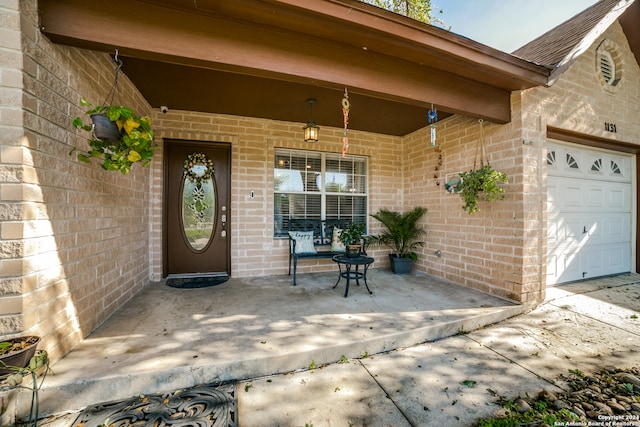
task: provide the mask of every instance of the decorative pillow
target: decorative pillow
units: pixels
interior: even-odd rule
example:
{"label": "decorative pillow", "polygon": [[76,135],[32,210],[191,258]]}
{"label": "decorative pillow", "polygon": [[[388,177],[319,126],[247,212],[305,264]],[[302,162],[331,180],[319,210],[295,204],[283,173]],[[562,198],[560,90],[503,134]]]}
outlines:
{"label": "decorative pillow", "polygon": [[302,231],[289,231],[289,235],[295,240],[295,254],[315,254],[316,250],[313,243],[314,235],[313,231],[304,232]]}
{"label": "decorative pillow", "polygon": [[344,253],[345,251],[345,246],[340,239],[340,234],[343,230],[334,226],[333,231],[331,243],[331,251],[334,252],[339,252]]}

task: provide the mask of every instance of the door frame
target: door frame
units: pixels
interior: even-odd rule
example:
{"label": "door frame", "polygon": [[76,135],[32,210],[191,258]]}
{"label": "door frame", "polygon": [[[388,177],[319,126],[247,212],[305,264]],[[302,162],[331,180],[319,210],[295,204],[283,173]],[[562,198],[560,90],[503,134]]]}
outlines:
{"label": "door frame", "polygon": [[635,162],[631,161],[634,171],[631,182],[631,202],[632,210],[631,214],[632,218],[631,241],[632,243],[631,272],[639,272],[640,260],[640,253],[638,249],[640,246],[640,217],[638,214],[640,211],[640,198],[637,194],[640,177],[640,146],[626,142],[604,138],[550,126],[547,126],[547,139],[554,139],[558,141],[599,148],[631,154],[635,156]]}
{"label": "door frame", "polygon": [[229,200],[227,206],[227,221],[226,229],[227,233],[226,244],[226,251],[228,270],[230,278],[232,269],[231,260],[231,238],[232,226],[231,203],[232,156],[232,148],[230,143],[225,142],[194,140],[175,138],[167,138],[163,140],[163,165],[162,204],[162,279],[168,276],[168,229],[167,213],[169,208],[168,203],[168,186],[169,164],[168,160],[169,152],[168,146],[173,145],[186,145],[194,147],[224,147],[227,151],[228,176],[226,178],[226,188]]}

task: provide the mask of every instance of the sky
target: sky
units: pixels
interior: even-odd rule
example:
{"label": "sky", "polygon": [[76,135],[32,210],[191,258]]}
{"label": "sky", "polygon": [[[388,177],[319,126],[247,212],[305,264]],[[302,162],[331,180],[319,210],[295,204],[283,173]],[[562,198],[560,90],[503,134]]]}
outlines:
{"label": "sky", "polygon": [[[520,47],[594,4],[597,0],[431,0],[431,4],[434,9],[433,16],[442,19],[452,32],[466,37],[499,50],[509,53]],[[442,9],[442,13],[435,12]]]}

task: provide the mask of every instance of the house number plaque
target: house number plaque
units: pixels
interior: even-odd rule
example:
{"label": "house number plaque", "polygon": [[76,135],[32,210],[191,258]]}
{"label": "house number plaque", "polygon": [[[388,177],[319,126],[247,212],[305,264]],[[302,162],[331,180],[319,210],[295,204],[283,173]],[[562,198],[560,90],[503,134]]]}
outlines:
{"label": "house number plaque", "polygon": [[606,122],[604,123],[605,127],[605,131],[615,133],[617,132],[616,125],[615,123]]}

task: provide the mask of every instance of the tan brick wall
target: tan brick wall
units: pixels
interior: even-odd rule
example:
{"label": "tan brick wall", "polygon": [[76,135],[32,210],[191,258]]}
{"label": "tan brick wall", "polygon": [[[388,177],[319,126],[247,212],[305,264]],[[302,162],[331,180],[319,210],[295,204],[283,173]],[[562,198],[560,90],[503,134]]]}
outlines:
{"label": "tan brick wall", "polygon": [[[637,143],[639,132],[637,106],[639,73],[619,27],[615,25],[604,37],[611,37],[621,48],[625,64],[633,62],[625,72],[627,79],[622,89],[613,94],[603,89],[595,71],[595,45],[551,87],[534,89],[512,95],[512,121],[505,126],[484,122],[483,129],[486,158],[495,168],[508,173],[509,181],[504,201],[480,204],[481,211],[471,216],[462,210],[460,196],[446,192],[444,186],[447,176],[472,169],[480,135],[480,124],[476,119],[454,116],[437,123],[437,147],[431,147],[428,127],[402,138],[351,131],[349,153],[369,156],[369,212],[373,213],[382,207],[403,211],[419,205],[429,208],[424,223],[428,231],[427,244],[420,252],[416,269],[502,297],[521,302],[540,300],[545,296],[546,255],[546,125]],[[175,111],[156,117],[163,137],[232,142],[232,152],[232,274],[236,277],[287,273],[287,242],[272,238],[273,186],[273,149],[279,147],[339,152],[341,129],[323,126],[320,143],[309,145],[301,140],[301,124],[246,118]],[[300,267],[301,272],[326,270],[332,267],[330,261],[305,261]],[[369,250],[376,259],[376,267],[387,267],[386,249]],[[602,131],[603,121],[617,122],[622,130],[617,136]],[[158,228],[154,232],[154,253],[161,256],[161,233]],[[161,279],[161,260],[154,257],[153,278]],[[378,222],[369,218],[369,231],[375,234],[380,230]],[[154,210],[154,224],[159,224],[162,212]],[[250,199],[249,194],[252,189],[257,197]]]}
{"label": "tan brick wall", "polygon": [[[523,185],[523,145],[515,122],[503,125],[482,122],[482,129],[485,158],[493,167],[509,175],[509,183],[506,187],[505,200],[492,203],[480,202],[480,212],[470,215],[461,209],[463,203],[459,195],[448,193],[445,189],[445,181],[461,172],[480,166],[480,148],[481,126],[478,120],[455,115],[438,123],[436,127],[437,135],[435,148],[430,145],[429,129],[423,129],[405,138],[405,210],[421,205],[428,209],[424,224],[428,231],[427,244],[420,251],[416,269],[489,293],[513,300],[522,300],[522,284],[537,283],[540,288],[540,279],[537,273],[525,271],[523,253],[538,243],[537,233],[531,233],[531,213],[524,214],[522,191]],[[436,251],[440,251],[441,257],[436,256]]]}
{"label": "tan brick wall", "polygon": [[[635,58],[630,50],[625,36],[617,21],[584,52],[572,67],[549,89],[535,88],[522,93],[521,105],[523,117],[539,118],[541,133],[532,132],[532,139],[543,136],[543,142],[547,125],[607,139],[635,144],[640,144],[640,118],[639,112],[640,86],[640,71]],[[601,82],[597,71],[596,48],[602,43],[616,48],[621,62],[622,78],[619,84],[612,90],[606,89]],[[616,123],[617,133],[607,132],[604,127],[605,122]]]}
{"label": "tan brick wall", "polygon": [[[231,220],[231,250],[232,276],[239,277],[286,274],[288,269],[288,241],[273,238],[273,171],[274,149],[278,147],[340,153],[342,148],[342,130],[325,126],[321,128],[320,141],[314,144],[305,143],[302,139],[302,124],[261,119],[170,110],[167,114],[156,112],[154,118],[160,137],[165,138],[198,141],[213,141],[232,143]],[[369,174],[371,181],[368,186],[370,211],[374,211],[383,206],[401,207],[404,195],[400,187],[402,183],[402,152],[397,149],[402,139],[364,132],[350,131],[349,154],[361,155],[369,157]],[[153,280],[160,280],[162,276],[161,246],[162,242],[161,222],[162,210],[160,198],[154,207],[153,254]],[[324,271],[335,267],[330,260],[307,260],[299,265],[299,272]],[[154,164],[154,176],[161,177],[162,165],[159,158]],[[250,197],[250,191],[254,191],[254,199]],[[341,112],[339,103],[335,111]]]}
{"label": "tan brick wall", "polygon": [[[42,348],[48,350],[53,361],[61,357],[147,283],[149,276],[149,257],[148,234],[150,170],[137,167],[127,176],[102,170],[98,165],[79,162],[70,152],[74,148],[85,150],[87,146],[84,132],[72,129],[71,118],[83,112],[78,103],[82,95],[94,103],[102,102],[113,81],[114,67],[108,55],[53,45],[38,31],[35,0],[1,2],[3,29],[0,36],[0,47],[3,51],[0,72],[0,213],[0,335],[37,334],[43,338]],[[149,106],[126,78],[121,76],[120,100],[142,113],[148,112]]]}
{"label": "tan brick wall", "polygon": [[[491,164],[510,176],[505,200],[489,204],[482,202],[480,212],[470,216],[460,209],[461,201],[458,196],[446,193],[442,187],[446,175],[470,169],[473,163],[479,126],[476,120],[462,117],[452,117],[437,124],[437,148],[430,147],[428,128],[423,129],[404,138],[405,156],[405,209],[422,204],[429,209],[426,222],[429,233],[426,247],[420,252],[418,268],[428,273],[500,296],[522,302],[538,300],[544,297],[546,285],[546,132],[548,126],[627,143],[640,144],[640,71],[617,22],[585,52],[551,87],[540,87],[512,94],[512,121],[506,125],[484,124],[485,146]],[[618,49],[623,71],[623,78],[615,91],[605,89],[597,74],[596,47],[605,41]],[[617,133],[605,132],[604,122],[617,123]],[[436,249],[442,252],[441,259],[435,256]],[[442,166],[437,165],[442,154]],[[438,174],[441,185],[436,185]]]}
{"label": "tan brick wall", "polygon": [[[152,112],[159,148],[150,169],[135,167],[128,177],[79,162],[68,151],[87,146],[84,137],[70,126],[70,118],[83,112],[77,104],[81,96],[100,103],[111,86],[114,66],[107,55],[50,44],[36,29],[35,0],[1,2],[3,28],[0,37],[0,220],[0,336],[28,333],[40,334],[53,359],[58,359],[149,281],[162,279],[162,138],[231,143],[232,148],[231,241],[232,275],[236,277],[287,274],[287,241],[273,238],[273,155],[277,147],[340,153],[342,129],[322,126],[320,143],[309,144],[302,142],[302,124],[251,118],[170,110],[167,114]],[[421,204],[429,209],[424,222],[428,230],[427,244],[420,252],[416,269],[502,297],[524,302],[542,299],[545,287],[546,219],[546,133],[547,125],[640,145],[639,95],[640,73],[619,26],[615,23],[551,88],[537,88],[512,95],[512,121],[504,125],[484,123],[484,140],[487,157],[494,167],[510,175],[505,201],[479,205],[482,211],[471,216],[462,210],[460,196],[444,192],[445,177],[472,168],[480,129],[477,119],[455,116],[437,123],[437,147],[430,147],[428,127],[402,138],[350,130],[350,153],[369,157],[369,213],[383,207],[403,211]],[[619,88],[605,91],[595,74],[595,46],[605,38],[619,48],[625,74]],[[141,113],[150,113],[150,107],[125,77],[121,76],[121,100]],[[330,260],[301,262],[300,273],[334,269]],[[386,249],[375,249],[376,267],[387,268]],[[604,121],[617,123],[618,134],[604,132]],[[379,232],[379,223],[369,218],[370,233]],[[367,113],[352,107],[351,116]]]}

